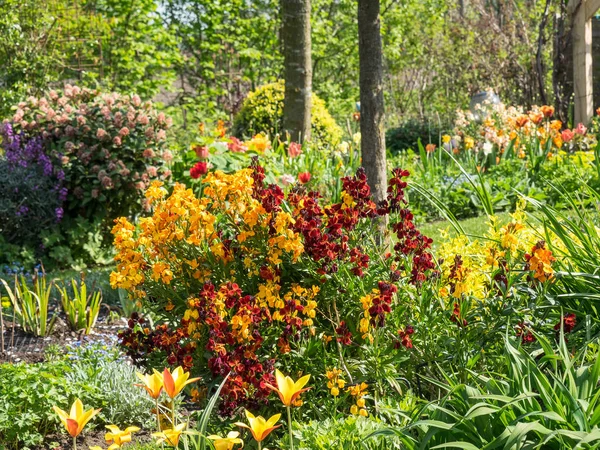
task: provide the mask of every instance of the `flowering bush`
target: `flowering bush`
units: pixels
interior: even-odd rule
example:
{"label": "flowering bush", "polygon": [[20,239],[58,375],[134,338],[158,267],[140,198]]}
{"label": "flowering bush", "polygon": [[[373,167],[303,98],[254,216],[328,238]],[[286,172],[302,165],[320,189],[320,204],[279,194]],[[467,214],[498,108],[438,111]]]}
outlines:
{"label": "flowering bush", "polygon": [[0,177],[3,181],[3,186],[0,192],[0,239],[5,241],[2,247],[6,262],[22,259],[21,251],[23,246],[36,246],[39,242],[40,233],[46,228],[54,226],[57,220],[62,219],[62,200],[61,196],[64,191],[59,181],[52,174],[46,175],[43,166],[36,164],[26,167],[4,160],[0,160]]}
{"label": "flowering bush", "polygon": [[[233,134],[240,139],[259,133],[267,133],[273,137],[277,134],[282,135],[283,125],[283,108],[285,88],[283,81],[273,83],[262,86],[249,94],[235,118],[233,126]],[[312,97],[311,120],[311,139],[318,148],[334,147],[341,141],[342,131],[328,111],[324,101],[313,93]]]}
{"label": "flowering bush", "polygon": [[[153,179],[167,179],[170,174],[164,163],[173,158],[165,148],[166,131],[171,121],[156,111],[150,102],[142,102],[137,95],[102,94],[97,91],[66,85],[63,91],[50,91],[39,98],[31,97],[15,106],[15,115],[0,126],[4,156],[9,170],[20,173],[25,172],[21,186],[16,185],[2,195],[9,196],[19,191],[19,203],[9,228],[14,229],[18,222],[42,225],[48,225],[47,219],[61,224],[57,227],[48,227],[36,236],[37,241],[31,243],[37,253],[53,254],[53,259],[72,264],[76,256],[79,239],[82,247],[90,244],[81,237],[95,235],[97,223],[123,215],[130,216],[139,212],[143,205],[143,192]],[[37,199],[42,191],[55,198],[42,209],[52,208],[45,221],[37,221],[40,205]],[[49,245],[59,246],[70,238],[72,245],[50,250]],[[102,235],[94,237],[90,248],[98,246],[102,239]],[[77,257],[88,259],[94,256],[82,250]],[[77,229],[78,238],[73,241],[69,235],[72,229]],[[0,227],[4,236],[15,231]],[[23,236],[28,235],[26,227],[19,225]],[[34,178],[33,190],[28,188]]]}
{"label": "flowering bush", "polygon": [[[266,401],[275,365],[293,361],[303,367],[303,358],[293,358],[303,346],[323,342],[323,351],[335,353],[341,349],[352,357],[373,345],[385,345],[394,351],[396,329],[409,319],[401,300],[410,292],[419,289],[436,266],[428,249],[432,241],[416,231],[404,199],[407,172],[395,169],[389,183],[387,200],[378,206],[372,202],[364,171],[342,179],[342,201],[325,206],[317,193],[298,188],[286,194],[276,185],[265,183],[264,169],[255,161],[250,168],[229,175],[219,171],[209,173],[204,177],[201,198],[178,183],[170,196],[158,180],[145,193],[154,211],[150,217],[140,219],[137,227],[125,218],[120,218],[113,229],[117,267],[111,275],[111,286],[125,289],[154,312],[157,320],[153,330],[142,317],[133,317],[121,338],[129,353],[138,361],[160,354],[171,365],[179,364],[208,378],[221,378],[232,372],[223,389],[222,413],[231,413],[240,405],[257,406]],[[390,216],[390,229],[396,236],[393,252],[383,254],[369,239],[378,227],[377,221]],[[359,406],[355,411],[365,414],[363,388],[351,392]]]}
{"label": "flowering bush", "polygon": [[[150,102],[142,102],[138,96],[123,96],[115,93],[103,94],[97,91],[66,85],[63,91],[51,90],[40,98],[30,97],[16,106],[15,116],[4,121],[1,132],[5,158],[13,164],[24,167],[34,164],[41,166],[45,175],[55,177],[57,182],[54,188],[64,201],[65,213],[74,216],[95,217],[100,216],[112,218],[121,215],[129,215],[139,210],[142,198],[141,194],[153,179],[169,177],[169,172],[164,163],[172,158],[168,150],[164,149],[166,134],[170,121],[163,114],[156,111]],[[57,218],[63,214],[57,211]]]}

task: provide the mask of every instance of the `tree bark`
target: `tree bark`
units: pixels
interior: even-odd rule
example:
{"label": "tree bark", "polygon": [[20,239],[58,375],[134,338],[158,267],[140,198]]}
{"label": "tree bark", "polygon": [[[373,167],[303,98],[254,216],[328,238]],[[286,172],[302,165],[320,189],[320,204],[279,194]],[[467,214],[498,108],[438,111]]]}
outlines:
{"label": "tree bark", "polygon": [[311,8],[311,0],[281,0],[282,18],[282,38],[284,46],[284,64],[285,90],[283,131],[289,133],[292,140],[296,142],[301,142],[310,139],[311,125],[312,70],[311,51],[311,24],[310,20]]}
{"label": "tree bark", "polygon": [[382,43],[380,29],[380,0],[358,0],[359,59],[360,69],[359,73],[360,83],[360,120],[362,164],[365,169],[372,195],[375,202],[380,202],[386,198],[387,182],[385,135],[384,121],[383,73],[382,50]]}

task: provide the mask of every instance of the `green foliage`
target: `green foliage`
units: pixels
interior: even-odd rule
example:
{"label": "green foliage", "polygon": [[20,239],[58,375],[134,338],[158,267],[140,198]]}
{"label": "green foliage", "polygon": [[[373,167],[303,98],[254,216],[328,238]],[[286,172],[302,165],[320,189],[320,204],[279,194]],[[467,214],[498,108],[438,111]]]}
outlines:
{"label": "green foliage", "polygon": [[188,123],[187,130],[196,125],[194,121],[207,121],[225,118],[231,119],[240,107],[242,100],[249,91],[265,83],[274,81],[281,71],[282,59],[279,49],[278,35],[280,24],[278,0],[256,0],[249,2],[242,0],[167,0],[162,3],[161,14],[173,29],[184,56],[178,66],[178,71],[185,83],[176,100],[177,106],[184,111],[182,120]]}
{"label": "green foliage", "polygon": [[147,99],[151,99],[164,87],[169,88],[176,79],[175,69],[181,62],[184,56],[179,52],[178,41],[174,34],[175,30],[172,26],[165,26],[158,10],[157,0],[83,0],[83,8],[88,7],[94,13],[84,19],[88,22],[82,25],[91,27],[91,35],[105,36],[101,41],[101,66],[96,67],[86,75],[108,90],[127,93],[136,93]]}
{"label": "green foliage", "polygon": [[41,444],[45,436],[57,430],[60,423],[58,417],[52,410],[52,406],[58,404],[68,404],[71,387],[65,383],[64,374],[70,367],[63,362],[54,362],[37,365],[17,364],[0,364],[0,446],[9,450],[26,450],[35,448]]}
{"label": "green foliage", "polygon": [[46,337],[52,330],[56,316],[54,315],[48,320],[50,296],[53,286],[53,282],[47,283],[45,274],[37,273],[33,280],[33,289],[30,289],[25,276],[21,274],[18,278],[15,274],[14,285],[14,289],[11,289],[9,285],[4,279],[0,279],[10,302],[13,320],[20,325],[23,330],[36,336]]}
{"label": "green foliage", "polygon": [[[232,132],[237,137],[247,137],[259,133],[267,133],[271,136],[282,135],[283,120],[284,82],[281,81],[263,86],[250,93],[244,102],[240,112],[235,116]],[[324,102],[313,94],[312,101],[311,119],[312,123],[312,140],[318,148],[337,145],[341,141],[342,132],[327,110]]]}
{"label": "green foliage", "polygon": [[88,295],[87,287],[83,276],[79,286],[75,279],[71,280],[73,297],[71,298],[66,286],[58,287],[61,297],[61,304],[69,325],[73,331],[85,330],[85,334],[90,334],[97,320],[99,314],[102,298],[102,291],[96,291]]}
{"label": "green foliage", "polygon": [[427,120],[409,118],[393,128],[388,128],[386,132],[386,145],[388,150],[393,153],[397,153],[417,148],[419,141],[426,144],[431,143],[436,144],[440,142],[441,135],[453,126],[447,122],[440,124],[439,119],[430,118]]}
{"label": "green foliage", "polygon": [[10,107],[17,102],[30,90],[37,91],[46,87],[47,83],[55,79],[61,70],[56,60],[59,56],[54,39],[55,33],[56,18],[47,13],[47,5],[34,0],[8,0],[0,3],[0,33],[3,37],[3,44],[0,50],[0,84],[2,88],[0,92],[0,116],[5,117],[10,111]]}
{"label": "green foliage", "polygon": [[[301,424],[296,432],[300,442],[298,450],[375,450],[400,449],[404,448],[399,438],[395,436],[383,437],[364,442],[365,437],[382,428],[386,425],[372,418],[364,418],[359,416],[335,420],[329,419],[311,421]],[[288,448],[283,439],[280,443],[281,448]]]}
{"label": "green foliage", "polygon": [[152,400],[143,394],[143,390],[134,384],[139,382],[135,374],[136,369],[121,359],[113,359],[97,347],[98,360],[94,362],[94,358],[80,358],[71,360],[72,368],[65,374],[65,382],[81,388],[81,398],[84,403],[92,405],[96,408],[102,408],[100,417],[103,422],[109,424],[117,424],[124,427],[135,425],[143,427],[151,425],[153,417],[151,413],[153,406]]}
{"label": "green foliage", "polygon": [[5,118],[14,104],[29,94],[37,95],[51,83],[63,80],[79,79],[89,86],[102,86],[107,89],[125,92],[135,92],[146,98],[153,98],[163,86],[171,86],[176,74],[174,68],[182,59],[173,29],[165,26],[157,10],[158,1],[152,0],[131,1],[109,0],[82,1],[58,0],[39,2],[34,0],[18,1],[10,0],[0,3],[0,32],[4,38],[0,56],[0,78],[3,89],[0,93],[0,115]]}
{"label": "green foliage", "polygon": [[[600,198],[600,191],[582,181],[578,191],[571,191],[566,187],[560,187],[551,183],[550,186],[568,208],[562,211],[534,199],[528,199],[534,206],[544,228],[545,237],[554,253],[559,256],[558,260],[559,270],[557,283],[552,286],[552,291],[558,301],[565,307],[597,318],[599,313],[596,300],[600,298],[600,288],[598,270],[600,266],[600,231],[598,227],[600,220],[597,209],[584,207],[588,202],[581,202],[582,198],[592,198],[592,205],[596,205]],[[555,239],[550,238],[555,235]]]}
{"label": "green foliage", "polygon": [[572,357],[561,332],[558,348],[554,348],[550,341],[536,334],[542,349],[531,354],[507,338],[505,344],[505,376],[493,373],[486,376],[473,373],[466,385],[451,374],[446,374],[446,383],[434,382],[437,387],[448,393],[438,401],[426,404],[413,413],[414,421],[405,428],[373,433],[372,436],[396,434],[414,441],[408,448],[454,448],[477,449],[510,448],[519,449],[538,448],[551,449],[596,448],[600,439],[600,391],[596,390],[600,378],[600,359],[594,357],[592,365],[586,363],[585,353]]}

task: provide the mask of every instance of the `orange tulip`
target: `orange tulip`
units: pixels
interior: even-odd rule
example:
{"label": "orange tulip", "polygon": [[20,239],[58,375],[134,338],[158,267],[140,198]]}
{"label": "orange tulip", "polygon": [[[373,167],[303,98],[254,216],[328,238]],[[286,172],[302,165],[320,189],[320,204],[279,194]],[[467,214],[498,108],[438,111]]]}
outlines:
{"label": "orange tulip", "polygon": [[279,421],[281,414],[274,415],[267,420],[261,416],[256,417],[246,409],[245,413],[249,423],[249,426],[241,422],[236,422],[235,425],[246,428],[250,430],[255,440],[259,443],[263,441],[272,431],[281,426],[281,425],[274,426]]}
{"label": "orange tulip", "polygon": [[276,375],[277,387],[267,384],[268,387],[274,390],[278,393],[283,404],[288,407],[292,406],[298,396],[309,389],[304,387],[310,379],[310,375],[307,375],[294,382],[289,376],[285,376],[278,370],[276,370]]}
{"label": "orange tulip", "polygon": [[151,397],[156,400],[160,395],[163,388],[163,376],[157,371],[155,369],[153,374],[144,374],[136,372],[137,377],[145,384],[136,384],[136,385],[144,388],[148,392]]}
{"label": "orange tulip", "polygon": [[98,409],[94,410],[93,408],[85,411],[82,403],[80,399],[76,399],[71,408],[69,414],[56,406],[53,406],[54,411],[57,413],[61,421],[71,436],[75,438],[80,434],[87,423],[102,410]]}
{"label": "orange tulip", "polygon": [[190,373],[188,372],[184,372],[182,367],[179,366],[171,372],[166,367],[163,372],[163,386],[165,391],[170,398],[175,398],[183,389],[187,385],[194,382],[199,380],[201,378],[193,378],[189,379]]}

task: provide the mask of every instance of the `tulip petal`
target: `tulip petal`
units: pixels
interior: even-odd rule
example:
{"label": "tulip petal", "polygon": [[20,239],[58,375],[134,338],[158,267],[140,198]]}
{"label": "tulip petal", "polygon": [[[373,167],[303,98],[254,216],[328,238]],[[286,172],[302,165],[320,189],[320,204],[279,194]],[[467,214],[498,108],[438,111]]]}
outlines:
{"label": "tulip petal", "polygon": [[261,441],[265,439],[272,431],[282,426],[281,425],[281,424],[276,426],[264,429],[262,432],[261,437]]}
{"label": "tulip petal", "polygon": [[176,390],[175,381],[173,376],[169,370],[168,368],[165,368],[162,375],[163,379],[163,384],[165,391],[170,398],[174,398],[176,395]]}
{"label": "tulip petal", "polygon": [[69,417],[66,421],[66,427],[68,432],[72,437],[76,437],[80,434],[78,422],[77,421],[70,418]]}

